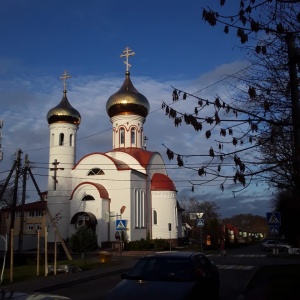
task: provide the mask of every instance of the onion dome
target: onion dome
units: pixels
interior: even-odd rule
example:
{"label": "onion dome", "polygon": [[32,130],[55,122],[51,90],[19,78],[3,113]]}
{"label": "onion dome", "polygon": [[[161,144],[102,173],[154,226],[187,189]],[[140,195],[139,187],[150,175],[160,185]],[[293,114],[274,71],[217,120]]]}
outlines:
{"label": "onion dome", "polygon": [[146,97],[137,91],[133,85],[130,79],[130,72],[126,70],[126,76],[124,82],[119,91],[114,94],[110,96],[106,104],[106,109],[108,114],[110,118],[117,115],[122,115],[135,114],[144,117],[148,115],[150,108],[149,102]]}
{"label": "onion dome", "polygon": [[167,175],[159,173],[155,173],[152,178],[151,181],[151,190],[154,191],[177,191],[175,186],[173,182]]}
{"label": "onion dome", "polygon": [[64,89],[62,99],[58,105],[48,111],[47,118],[49,124],[56,123],[68,123],[76,125],[79,125],[81,120],[81,116],[79,112],[74,108],[71,105],[68,100],[66,95],[67,91],[65,90]]}

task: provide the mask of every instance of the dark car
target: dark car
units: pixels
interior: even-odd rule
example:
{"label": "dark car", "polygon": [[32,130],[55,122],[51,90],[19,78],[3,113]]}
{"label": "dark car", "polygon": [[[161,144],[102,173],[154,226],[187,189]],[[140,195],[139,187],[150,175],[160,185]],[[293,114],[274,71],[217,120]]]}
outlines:
{"label": "dark car", "polygon": [[203,254],[198,252],[159,252],[148,255],[139,260],[129,273],[121,275],[122,281],[114,288],[110,292],[106,298],[108,300],[113,300],[120,299],[124,300],[128,299],[132,300],[137,299],[147,300],[148,299],[154,300],[163,299],[219,299],[219,292],[220,284],[218,268]]}

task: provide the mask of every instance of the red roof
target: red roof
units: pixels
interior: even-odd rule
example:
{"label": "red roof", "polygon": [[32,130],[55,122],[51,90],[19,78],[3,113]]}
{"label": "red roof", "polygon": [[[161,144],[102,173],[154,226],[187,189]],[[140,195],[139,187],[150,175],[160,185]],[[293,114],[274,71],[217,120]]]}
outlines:
{"label": "red roof", "polygon": [[98,183],[88,182],[84,182],[80,183],[80,184],[76,186],[71,195],[70,200],[72,200],[74,194],[77,189],[81,186],[85,184],[88,184],[94,186],[98,191],[101,198],[105,199],[109,199],[109,195],[105,187],[102,185]]}
{"label": "red roof", "polygon": [[109,152],[122,152],[126,153],[130,155],[137,160],[140,164],[142,166],[146,169],[148,165],[151,158],[155,152],[148,151],[140,148],[134,148],[130,147],[132,148],[118,148],[114,149],[111,151]]}
{"label": "red roof", "polygon": [[87,156],[98,155],[96,154],[101,155],[107,157],[108,159],[112,161],[112,163],[116,166],[117,170],[130,170],[130,167],[125,163],[121,161],[116,159],[109,156],[104,153],[98,152],[94,152],[96,153],[91,153],[87,155],[86,155],[79,160],[73,169],[77,169],[76,168],[84,158],[89,157]]}
{"label": "red roof", "polygon": [[176,191],[176,188],[173,182],[167,175],[159,173],[157,173],[153,175],[151,182],[151,190],[154,191]]}

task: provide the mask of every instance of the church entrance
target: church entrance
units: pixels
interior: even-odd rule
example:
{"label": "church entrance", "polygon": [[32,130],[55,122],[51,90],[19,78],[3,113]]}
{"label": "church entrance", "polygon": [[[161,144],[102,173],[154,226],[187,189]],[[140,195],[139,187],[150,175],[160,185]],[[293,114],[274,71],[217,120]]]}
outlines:
{"label": "church entrance", "polygon": [[80,228],[81,227],[85,226],[92,229],[95,233],[96,230],[97,220],[94,214],[87,212],[78,212],[73,216],[71,220],[71,224],[72,224],[75,226],[76,230]]}

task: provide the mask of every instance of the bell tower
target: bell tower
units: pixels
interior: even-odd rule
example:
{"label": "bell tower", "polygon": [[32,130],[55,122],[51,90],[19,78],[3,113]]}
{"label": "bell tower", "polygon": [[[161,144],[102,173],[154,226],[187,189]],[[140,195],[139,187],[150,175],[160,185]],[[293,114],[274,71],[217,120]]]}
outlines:
{"label": "bell tower", "polygon": [[[81,119],[80,113],[76,109],[72,107],[67,98],[67,87],[66,80],[72,77],[65,71],[63,75],[59,78],[63,81],[63,96],[59,104],[48,111],[47,117],[50,133],[49,158],[48,185],[48,207],[52,215],[55,220],[49,220],[49,224],[51,228],[51,222],[56,222],[57,225],[63,238],[66,238],[69,234],[69,215],[70,207],[69,198],[71,193],[70,188],[72,180],[71,175],[71,171],[75,164],[76,154],[76,135]],[[53,232],[49,232],[49,242],[53,237]]]}
{"label": "bell tower", "polygon": [[136,90],[131,81],[129,69],[131,66],[129,63],[129,57],[136,55],[132,50],[127,47],[120,56],[127,58],[124,62],[126,66],[125,79],[119,91],[110,96],[106,104],[106,109],[113,127],[113,149],[124,148],[142,148],[144,144],[144,138],[143,125],[149,112],[150,108],[149,102],[147,98]]}

